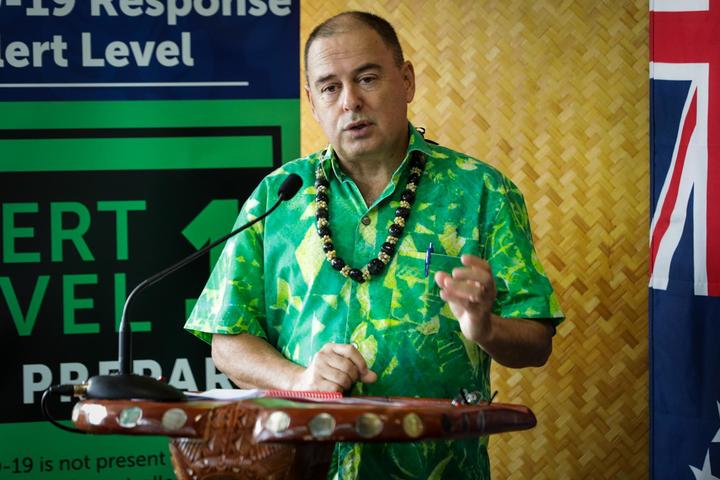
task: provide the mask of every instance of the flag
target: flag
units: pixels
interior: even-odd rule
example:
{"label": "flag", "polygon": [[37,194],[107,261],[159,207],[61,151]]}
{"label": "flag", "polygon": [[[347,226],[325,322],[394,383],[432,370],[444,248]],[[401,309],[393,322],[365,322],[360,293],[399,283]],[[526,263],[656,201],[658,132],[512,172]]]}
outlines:
{"label": "flag", "polygon": [[650,466],[652,479],[720,479],[720,0],[650,0],[650,194],[651,198],[649,323],[650,373]]}

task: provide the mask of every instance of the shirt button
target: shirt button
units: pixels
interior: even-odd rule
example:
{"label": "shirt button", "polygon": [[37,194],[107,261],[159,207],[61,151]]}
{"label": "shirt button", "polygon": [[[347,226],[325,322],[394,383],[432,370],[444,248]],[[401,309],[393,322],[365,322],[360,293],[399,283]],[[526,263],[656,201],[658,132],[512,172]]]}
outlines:
{"label": "shirt button", "polygon": [[370,218],[367,216],[363,216],[361,220],[361,223],[366,226],[368,226],[371,222]]}

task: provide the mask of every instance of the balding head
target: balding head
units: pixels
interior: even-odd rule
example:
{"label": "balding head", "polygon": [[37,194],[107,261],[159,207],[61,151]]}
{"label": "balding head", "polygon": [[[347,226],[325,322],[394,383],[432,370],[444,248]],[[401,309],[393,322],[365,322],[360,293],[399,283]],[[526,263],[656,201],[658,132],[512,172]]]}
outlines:
{"label": "balding head", "polygon": [[338,34],[347,33],[360,28],[369,28],[374,31],[379,35],[383,42],[392,52],[395,62],[398,67],[402,65],[404,61],[403,51],[395,31],[391,24],[379,16],[366,12],[354,11],[350,11],[339,14],[328,19],[316,27],[309,36],[305,45],[304,54],[304,60],[306,71],[306,81],[307,78],[308,52],[313,42],[319,38],[324,38],[331,37]]}

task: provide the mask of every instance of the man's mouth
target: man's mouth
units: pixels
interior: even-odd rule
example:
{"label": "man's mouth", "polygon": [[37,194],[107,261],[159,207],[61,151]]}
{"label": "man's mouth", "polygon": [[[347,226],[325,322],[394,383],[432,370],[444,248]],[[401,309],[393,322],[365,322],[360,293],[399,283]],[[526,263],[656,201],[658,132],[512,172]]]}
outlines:
{"label": "man's mouth", "polygon": [[371,123],[363,120],[364,121],[358,121],[352,122],[346,125],[344,129],[344,130],[354,132],[360,131],[365,128],[371,125]]}

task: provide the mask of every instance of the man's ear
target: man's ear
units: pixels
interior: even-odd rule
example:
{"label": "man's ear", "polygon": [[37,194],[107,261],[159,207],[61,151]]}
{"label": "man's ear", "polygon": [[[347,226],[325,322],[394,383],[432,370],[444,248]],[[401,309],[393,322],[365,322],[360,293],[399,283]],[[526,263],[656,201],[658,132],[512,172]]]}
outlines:
{"label": "man's ear", "polygon": [[316,111],[312,94],[310,87],[306,84],[304,88],[305,88],[305,93],[310,105],[312,114],[315,120],[319,121]]}
{"label": "man's ear", "polygon": [[403,81],[405,92],[406,102],[409,103],[413,100],[415,92],[415,78],[414,67],[410,61],[405,61],[401,67],[401,74]]}

